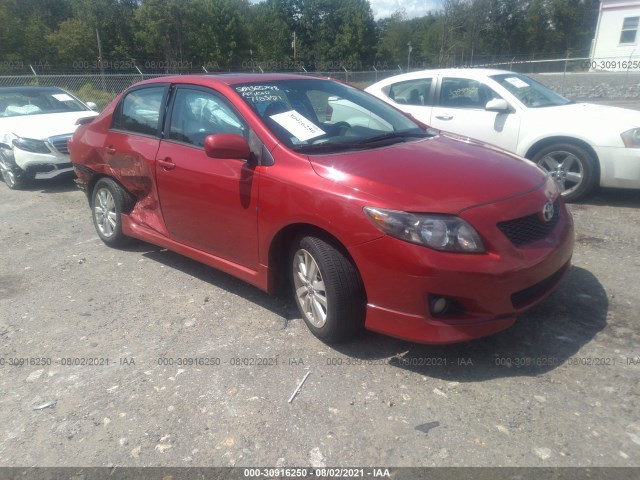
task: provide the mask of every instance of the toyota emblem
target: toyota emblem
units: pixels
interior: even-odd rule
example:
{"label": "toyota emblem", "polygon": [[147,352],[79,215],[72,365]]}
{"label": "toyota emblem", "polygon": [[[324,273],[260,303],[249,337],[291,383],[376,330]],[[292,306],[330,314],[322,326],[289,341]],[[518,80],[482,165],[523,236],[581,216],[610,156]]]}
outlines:
{"label": "toyota emblem", "polygon": [[552,202],[548,201],[544,206],[542,210],[542,219],[545,221],[543,222],[547,222],[551,221],[554,215],[554,206]]}

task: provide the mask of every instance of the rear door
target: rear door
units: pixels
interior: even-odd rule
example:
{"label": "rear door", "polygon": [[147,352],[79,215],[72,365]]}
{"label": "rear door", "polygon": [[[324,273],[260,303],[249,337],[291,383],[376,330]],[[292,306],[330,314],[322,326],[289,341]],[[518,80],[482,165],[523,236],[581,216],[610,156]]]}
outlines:
{"label": "rear door", "polygon": [[433,93],[435,89],[435,76],[428,76],[422,78],[402,81],[395,83],[389,85],[383,89],[384,92],[394,105],[403,111],[409,113],[418,120],[426,124],[430,125],[433,106]]}
{"label": "rear door", "polygon": [[166,102],[169,84],[149,84],[129,91],[122,99],[114,111],[112,124],[104,140],[102,157],[114,175],[131,191],[139,197],[145,197],[152,193],[154,164],[160,141],[162,116]]}
{"label": "rear door", "polygon": [[178,85],[173,95],[170,117],[165,128],[165,137],[160,144],[156,162],[156,176],[161,207],[166,227],[171,238],[192,247],[255,270],[258,263],[257,218],[258,182],[254,164],[250,165],[246,160],[211,158],[206,155],[203,145],[206,137],[213,134],[230,133],[242,135],[248,140],[251,132],[247,123],[230,103],[217,91],[207,88],[189,85]]}

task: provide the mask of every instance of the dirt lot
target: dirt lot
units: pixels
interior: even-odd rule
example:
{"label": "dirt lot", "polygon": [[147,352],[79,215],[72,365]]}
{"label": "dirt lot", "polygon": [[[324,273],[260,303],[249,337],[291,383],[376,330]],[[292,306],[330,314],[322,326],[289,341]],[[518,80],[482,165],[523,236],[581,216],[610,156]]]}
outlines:
{"label": "dirt lot", "polygon": [[[355,342],[331,349],[310,335],[294,306],[203,265],[148,244],[138,243],[124,251],[107,248],[96,238],[85,196],[67,180],[37,183],[27,191],[11,191],[0,183],[0,466],[640,466],[640,191],[604,191],[584,203],[571,206],[578,234],[572,270],[556,292],[507,331],[486,339],[448,347],[421,346],[369,333]],[[293,402],[287,401],[308,371],[309,376]]]}

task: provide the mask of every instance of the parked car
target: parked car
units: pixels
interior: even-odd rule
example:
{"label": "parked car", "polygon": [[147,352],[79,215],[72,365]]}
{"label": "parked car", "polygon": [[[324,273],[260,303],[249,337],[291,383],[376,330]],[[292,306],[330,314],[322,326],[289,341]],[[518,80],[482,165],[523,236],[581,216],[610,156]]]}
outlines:
{"label": "parked car", "polygon": [[7,186],[12,189],[19,189],[30,179],[37,178],[42,179],[53,178],[66,173],[71,174],[73,170],[68,153],[67,142],[77,126],[76,122],[80,119],[98,115],[90,108],[95,108],[95,104],[85,104],[69,93],[57,87],[37,87],[25,86],[0,88],[0,171]]}
{"label": "parked car", "polygon": [[640,112],[634,110],[572,102],[532,79],[516,73],[491,69],[445,69],[413,72],[388,78],[371,85],[366,91],[412,115],[417,119],[436,128],[471,137],[500,147],[532,160],[556,179],[566,201],[573,201],[586,197],[597,186],[621,188],[640,188]]}
{"label": "parked car", "polygon": [[[573,246],[573,224],[554,181],[532,163],[498,149],[430,129],[367,93],[332,80],[276,74],[165,77],[142,82],[121,93],[92,123],[80,126],[68,144],[80,187],[87,193],[97,234],[109,246],[119,246],[133,237],[173,250],[231,274],[271,293],[288,287],[307,326],[319,338],[328,342],[349,339],[364,327],[385,334],[425,343],[452,343],[492,334],[513,324],[516,315],[532,307],[553,290],[569,267]],[[340,121],[333,119],[332,107],[343,105]],[[375,120],[375,127],[360,124],[368,116]]]}

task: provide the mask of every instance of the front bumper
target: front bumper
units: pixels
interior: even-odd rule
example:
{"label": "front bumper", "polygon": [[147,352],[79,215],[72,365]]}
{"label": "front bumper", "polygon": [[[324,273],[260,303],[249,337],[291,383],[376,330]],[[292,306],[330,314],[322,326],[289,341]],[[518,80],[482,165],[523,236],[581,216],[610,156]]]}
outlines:
{"label": "front bumper", "polygon": [[[547,200],[544,191],[540,189],[520,197],[468,210],[459,214],[479,231],[487,250],[485,254],[458,254],[437,252],[421,246],[407,243],[388,236],[351,249],[350,252],[360,269],[367,293],[367,316],[365,324],[367,328],[384,334],[422,343],[444,344],[469,340],[492,334],[513,325],[516,315],[527,310],[545,298],[557,285],[569,268],[573,249],[573,222],[563,203],[559,201],[559,219],[551,232],[544,238],[520,247],[515,247],[497,227],[497,223],[533,214],[532,206],[543,205]],[[454,300],[461,308],[443,316],[433,316],[429,307],[429,296],[445,297]]]}
{"label": "front bumper", "polygon": [[640,188],[640,148],[610,147],[596,147],[596,153],[600,161],[601,173],[601,178],[600,185],[603,187],[620,188]]}
{"label": "front bumper", "polygon": [[73,169],[68,152],[67,141],[70,135],[62,135],[49,138],[46,143],[51,153],[35,153],[23,150],[16,146],[13,149],[14,162],[18,167],[29,175],[37,179],[48,179],[72,172]]}

